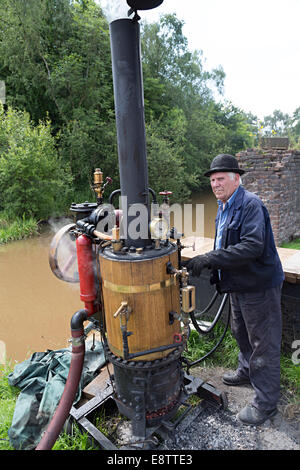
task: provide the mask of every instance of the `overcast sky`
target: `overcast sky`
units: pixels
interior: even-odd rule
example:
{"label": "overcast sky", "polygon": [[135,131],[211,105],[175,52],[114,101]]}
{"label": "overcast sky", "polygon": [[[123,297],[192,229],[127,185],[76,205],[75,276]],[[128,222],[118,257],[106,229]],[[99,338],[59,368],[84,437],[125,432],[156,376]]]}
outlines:
{"label": "overcast sky", "polygon": [[[300,0],[164,0],[163,4],[154,10],[143,11],[139,13],[142,18],[150,22],[155,21],[164,13],[176,13],[177,17],[185,22],[184,33],[188,40],[190,50],[201,49],[205,60],[205,66],[208,70],[221,65],[226,75],[225,84],[225,97],[236,106],[261,118],[278,109],[291,115],[300,104]],[[127,10],[126,0],[99,0],[101,4],[119,6],[118,15],[122,16],[121,12]]]}

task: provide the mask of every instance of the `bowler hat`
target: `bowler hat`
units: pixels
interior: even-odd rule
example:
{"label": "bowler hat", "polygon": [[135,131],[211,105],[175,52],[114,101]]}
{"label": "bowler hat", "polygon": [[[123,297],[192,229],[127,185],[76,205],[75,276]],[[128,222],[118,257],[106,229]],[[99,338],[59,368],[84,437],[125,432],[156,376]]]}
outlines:
{"label": "bowler hat", "polygon": [[209,176],[214,173],[217,172],[232,172],[237,173],[241,175],[245,173],[245,171],[239,168],[237,159],[233,156],[228,154],[218,154],[212,161],[210,166],[210,170],[204,173],[205,176]]}

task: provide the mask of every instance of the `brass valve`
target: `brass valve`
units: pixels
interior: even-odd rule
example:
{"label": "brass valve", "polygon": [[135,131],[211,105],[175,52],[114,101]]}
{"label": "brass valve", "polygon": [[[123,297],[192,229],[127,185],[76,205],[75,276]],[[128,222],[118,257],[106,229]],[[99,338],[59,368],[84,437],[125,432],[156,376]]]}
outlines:
{"label": "brass valve", "polygon": [[120,228],[115,225],[112,230],[112,244],[113,250],[114,252],[118,252],[122,249],[123,245],[123,241],[120,238]]}
{"label": "brass valve", "polygon": [[93,188],[97,195],[97,198],[101,198],[102,196],[102,191],[103,175],[102,171],[98,168],[96,168],[94,174],[94,184]]}
{"label": "brass valve", "polygon": [[186,268],[184,266],[181,270],[174,267],[171,262],[168,262],[167,265],[167,274],[169,274],[175,277],[177,276],[181,276],[182,284],[184,286],[186,286],[188,282],[189,274]]}
{"label": "brass valve", "polygon": [[103,174],[100,168],[96,168],[94,174],[94,181],[93,188],[95,192],[97,195],[97,199],[98,203],[101,203],[104,190],[107,184],[111,184],[112,183],[112,179],[110,177],[106,177],[106,182],[102,187],[103,181]]}
{"label": "brass valve", "polygon": [[185,267],[180,270],[176,269],[172,264],[173,263],[167,262],[167,273],[173,276],[181,276],[182,288],[181,287],[182,305],[182,310],[185,314],[191,312],[195,310],[195,287],[188,284],[189,273]]}

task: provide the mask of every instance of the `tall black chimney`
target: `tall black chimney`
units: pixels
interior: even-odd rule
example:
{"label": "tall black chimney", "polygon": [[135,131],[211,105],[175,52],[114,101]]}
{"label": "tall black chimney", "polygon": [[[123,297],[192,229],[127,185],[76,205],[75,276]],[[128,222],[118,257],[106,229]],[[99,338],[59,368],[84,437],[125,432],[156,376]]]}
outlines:
{"label": "tall black chimney", "polygon": [[[121,195],[127,197],[127,212],[123,218],[125,238],[125,246],[144,247],[151,244],[148,228],[149,216],[149,198],[145,130],[143,84],[141,63],[140,40],[140,30],[139,23],[131,19],[120,19],[110,23],[110,31],[115,105],[118,147]],[[140,237],[135,239],[130,228],[130,223],[140,215],[143,227],[139,226]],[[132,204],[141,204],[144,208],[143,214],[136,213],[126,216]]]}

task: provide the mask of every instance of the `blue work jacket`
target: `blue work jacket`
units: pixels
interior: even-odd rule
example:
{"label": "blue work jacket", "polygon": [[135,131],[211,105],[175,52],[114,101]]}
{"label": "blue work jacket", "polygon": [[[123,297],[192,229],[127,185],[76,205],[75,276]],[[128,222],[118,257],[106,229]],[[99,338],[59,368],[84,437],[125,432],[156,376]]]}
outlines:
{"label": "blue work jacket", "polygon": [[[284,281],[284,275],[281,263],[275,244],[268,211],[259,197],[240,186],[229,210],[222,234],[221,247],[206,254],[210,266],[213,270],[211,282],[216,283],[219,292],[251,292],[264,290],[278,285]],[[220,211],[218,211],[216,222],[216,230],[219,222]]]}

